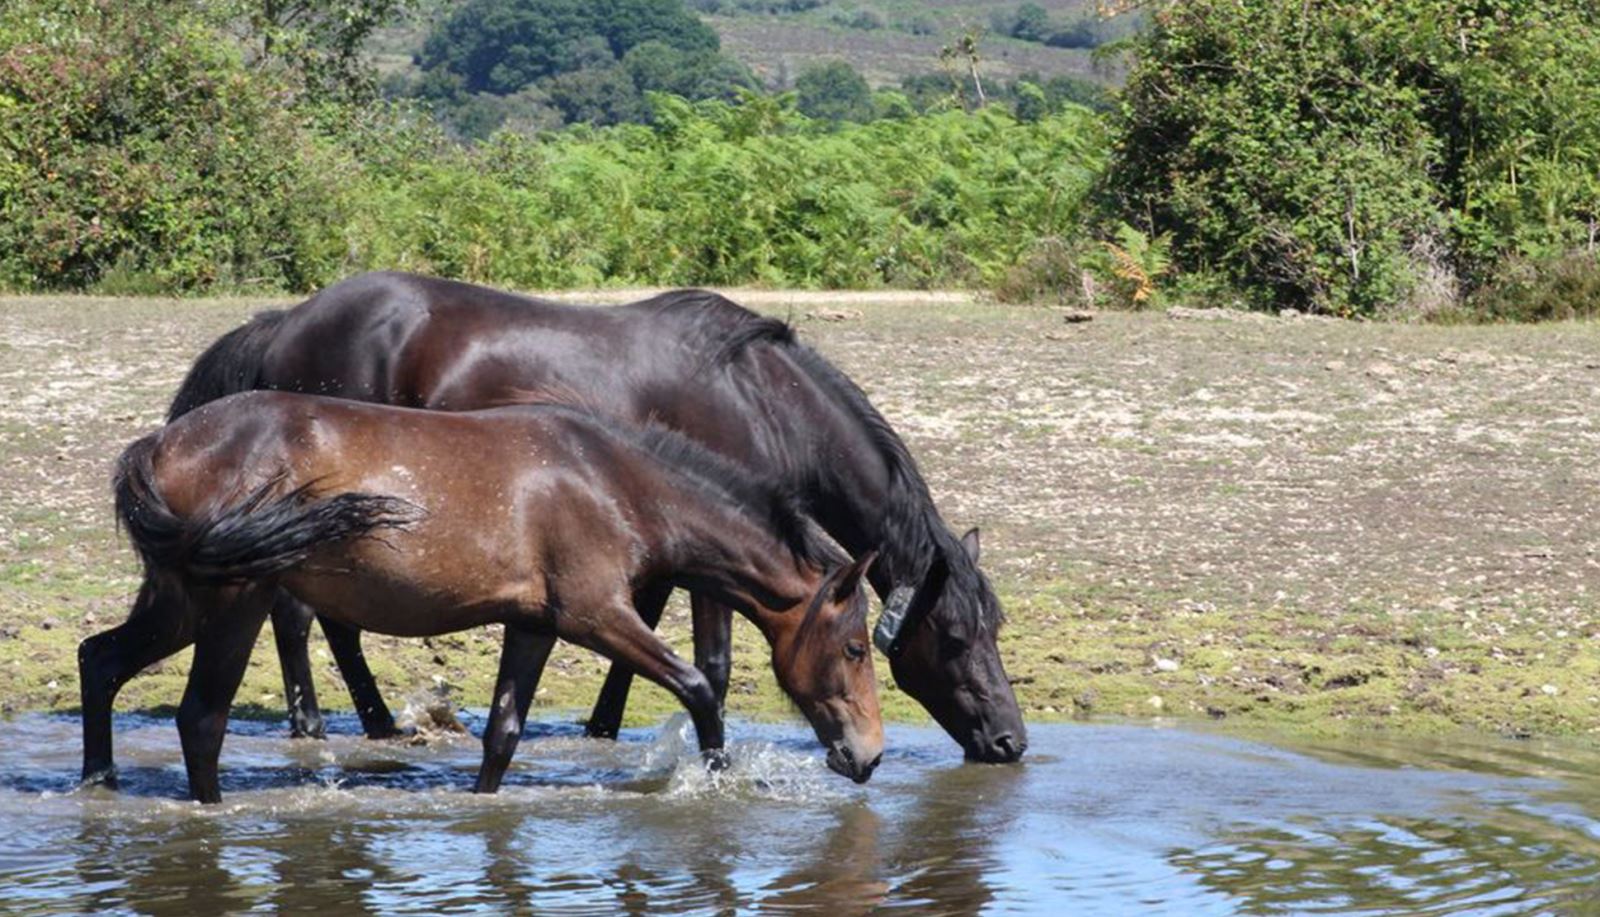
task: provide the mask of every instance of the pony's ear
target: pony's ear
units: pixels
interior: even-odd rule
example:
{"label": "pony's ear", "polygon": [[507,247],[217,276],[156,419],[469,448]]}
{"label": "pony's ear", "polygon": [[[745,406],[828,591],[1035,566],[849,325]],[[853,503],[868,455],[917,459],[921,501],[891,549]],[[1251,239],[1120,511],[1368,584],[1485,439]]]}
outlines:
{"label": "pony's ear", "polygon": [[878,549],[872,549],[845,567],[836,580],[832,595],[832,601],[838,602],[847,600],[854,594],[861,581],[879,554]]}
{"label": "pony's ear", "polygon": [[960,544],[974,564],[978,563],[980,552],[980,539],[978,527],[973,527],[961,537]]}

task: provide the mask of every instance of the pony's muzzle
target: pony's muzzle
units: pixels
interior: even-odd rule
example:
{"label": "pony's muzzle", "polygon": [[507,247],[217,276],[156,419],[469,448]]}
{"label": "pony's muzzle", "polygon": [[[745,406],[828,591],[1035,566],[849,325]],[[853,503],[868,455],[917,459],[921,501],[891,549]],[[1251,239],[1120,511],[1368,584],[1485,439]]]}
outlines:
{"label": "pony's muzzle", "polygon": [[859,784],[867,782],[880,762],[882,755],[881,751],[875,753],[868,759],[862,759],[847,743],[839,742],[832,745],[826,760],[829,768]]}

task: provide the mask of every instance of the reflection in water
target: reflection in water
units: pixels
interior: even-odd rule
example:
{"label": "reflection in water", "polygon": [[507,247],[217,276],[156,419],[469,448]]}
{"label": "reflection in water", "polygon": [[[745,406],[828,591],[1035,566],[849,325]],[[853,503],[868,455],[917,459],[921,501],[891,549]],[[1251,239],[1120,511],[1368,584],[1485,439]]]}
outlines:
{"label": "reflection in water", "polygon": [[940,769],[924,780],[896,827],[896,844],[886,863],[894,874],[908,877],[894,889],[898,904],[937,905],[942,912],[957,914],[976,914],[996,896],[987,878],[999,872],[992,836],[1015,824],[1014,795],[1028,772],[1024,767],[959,766]]}
{"label": "reflection in water", "polygon": [[1267,913],[1600,913],[1600,826],[1594,749],[1548,745],[1383,743],[1290,750],[1211,735],[1129,726],[1039,726],[1024,766],[963,766],[935,730],[891,728],[892,753],[870,785],[858,788],[825,771],[800,727],[736,726],[734,771],[707,778],[679,720],[616,743],[589,742],[556,723],[532,727],[506,791],[494,798],[464,793],[479,752],[475,741],[425,748],[370,743],[348,734],[323,743],[289,743],[276,727],[244,723],[225,749],[228,804],[208,810],[183,801],[183,772],[171,723],[130,717],[118,723],[125,792],[71,792],[77,753],[75,720],[32,715],[0,725],[0,910],[128,913],[545,911],[642,914],[822,911],[840,917],[885,909],[950,914],[1076,910],[1190,914]]}

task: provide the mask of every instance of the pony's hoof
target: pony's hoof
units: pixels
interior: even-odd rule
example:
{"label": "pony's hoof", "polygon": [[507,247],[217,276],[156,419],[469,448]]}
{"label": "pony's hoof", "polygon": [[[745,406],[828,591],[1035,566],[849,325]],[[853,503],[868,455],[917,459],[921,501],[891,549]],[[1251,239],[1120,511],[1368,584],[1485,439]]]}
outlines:
{"label": "pony's hoof", "polygon": [[705,766],[709,772],[718,773],[728,770],[731,766],[731,759],[725,749],[705,749],[702,754]]}
{"label": "pony's hoof", "polygon": [[303,739],[322,740],[326,738],[326,724],[322,716],[304,718],[294,717],[290,719],[290,739]]}
{"label": "pony's hoof", "polygon": [[113,766],[90,773],[85,773],[81,779],[79,785],[80,790],[96,787],[103,787],[110,790],[118,790],[118,780],[116,771]]}

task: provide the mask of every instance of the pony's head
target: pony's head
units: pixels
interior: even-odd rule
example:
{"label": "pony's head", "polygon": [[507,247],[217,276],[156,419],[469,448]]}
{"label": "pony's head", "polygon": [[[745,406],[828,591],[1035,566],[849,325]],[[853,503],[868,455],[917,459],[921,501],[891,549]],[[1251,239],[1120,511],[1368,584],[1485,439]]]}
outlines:
{"label": "pony's head", "polygon": [[927,708],[943,728],[961,744],[969,760],[1003,764],[1020,758],[1026,748],[1026,731],[1021,712],[1000,657],[996,640],[1000,619],[998,599],[977,565],[979,544],[976,528],[960,539],[942,538],[927,571],[916,585],[898,587],[889,594],[873,640],[889,659],[897,685]]}
{"label": "pony's head", "polygon": [[867,599],[860,583],[877,554],[873,551],[861,559],[814,573],[812,592],[802,606],[779,612],[767,611],[758,618],[771,643],[773,668],[780,685],[811,724],[819,741],[828,749],[827,763],[831,769],[859,783],[866,782],[881,759],[884,741],[867,622]]}

